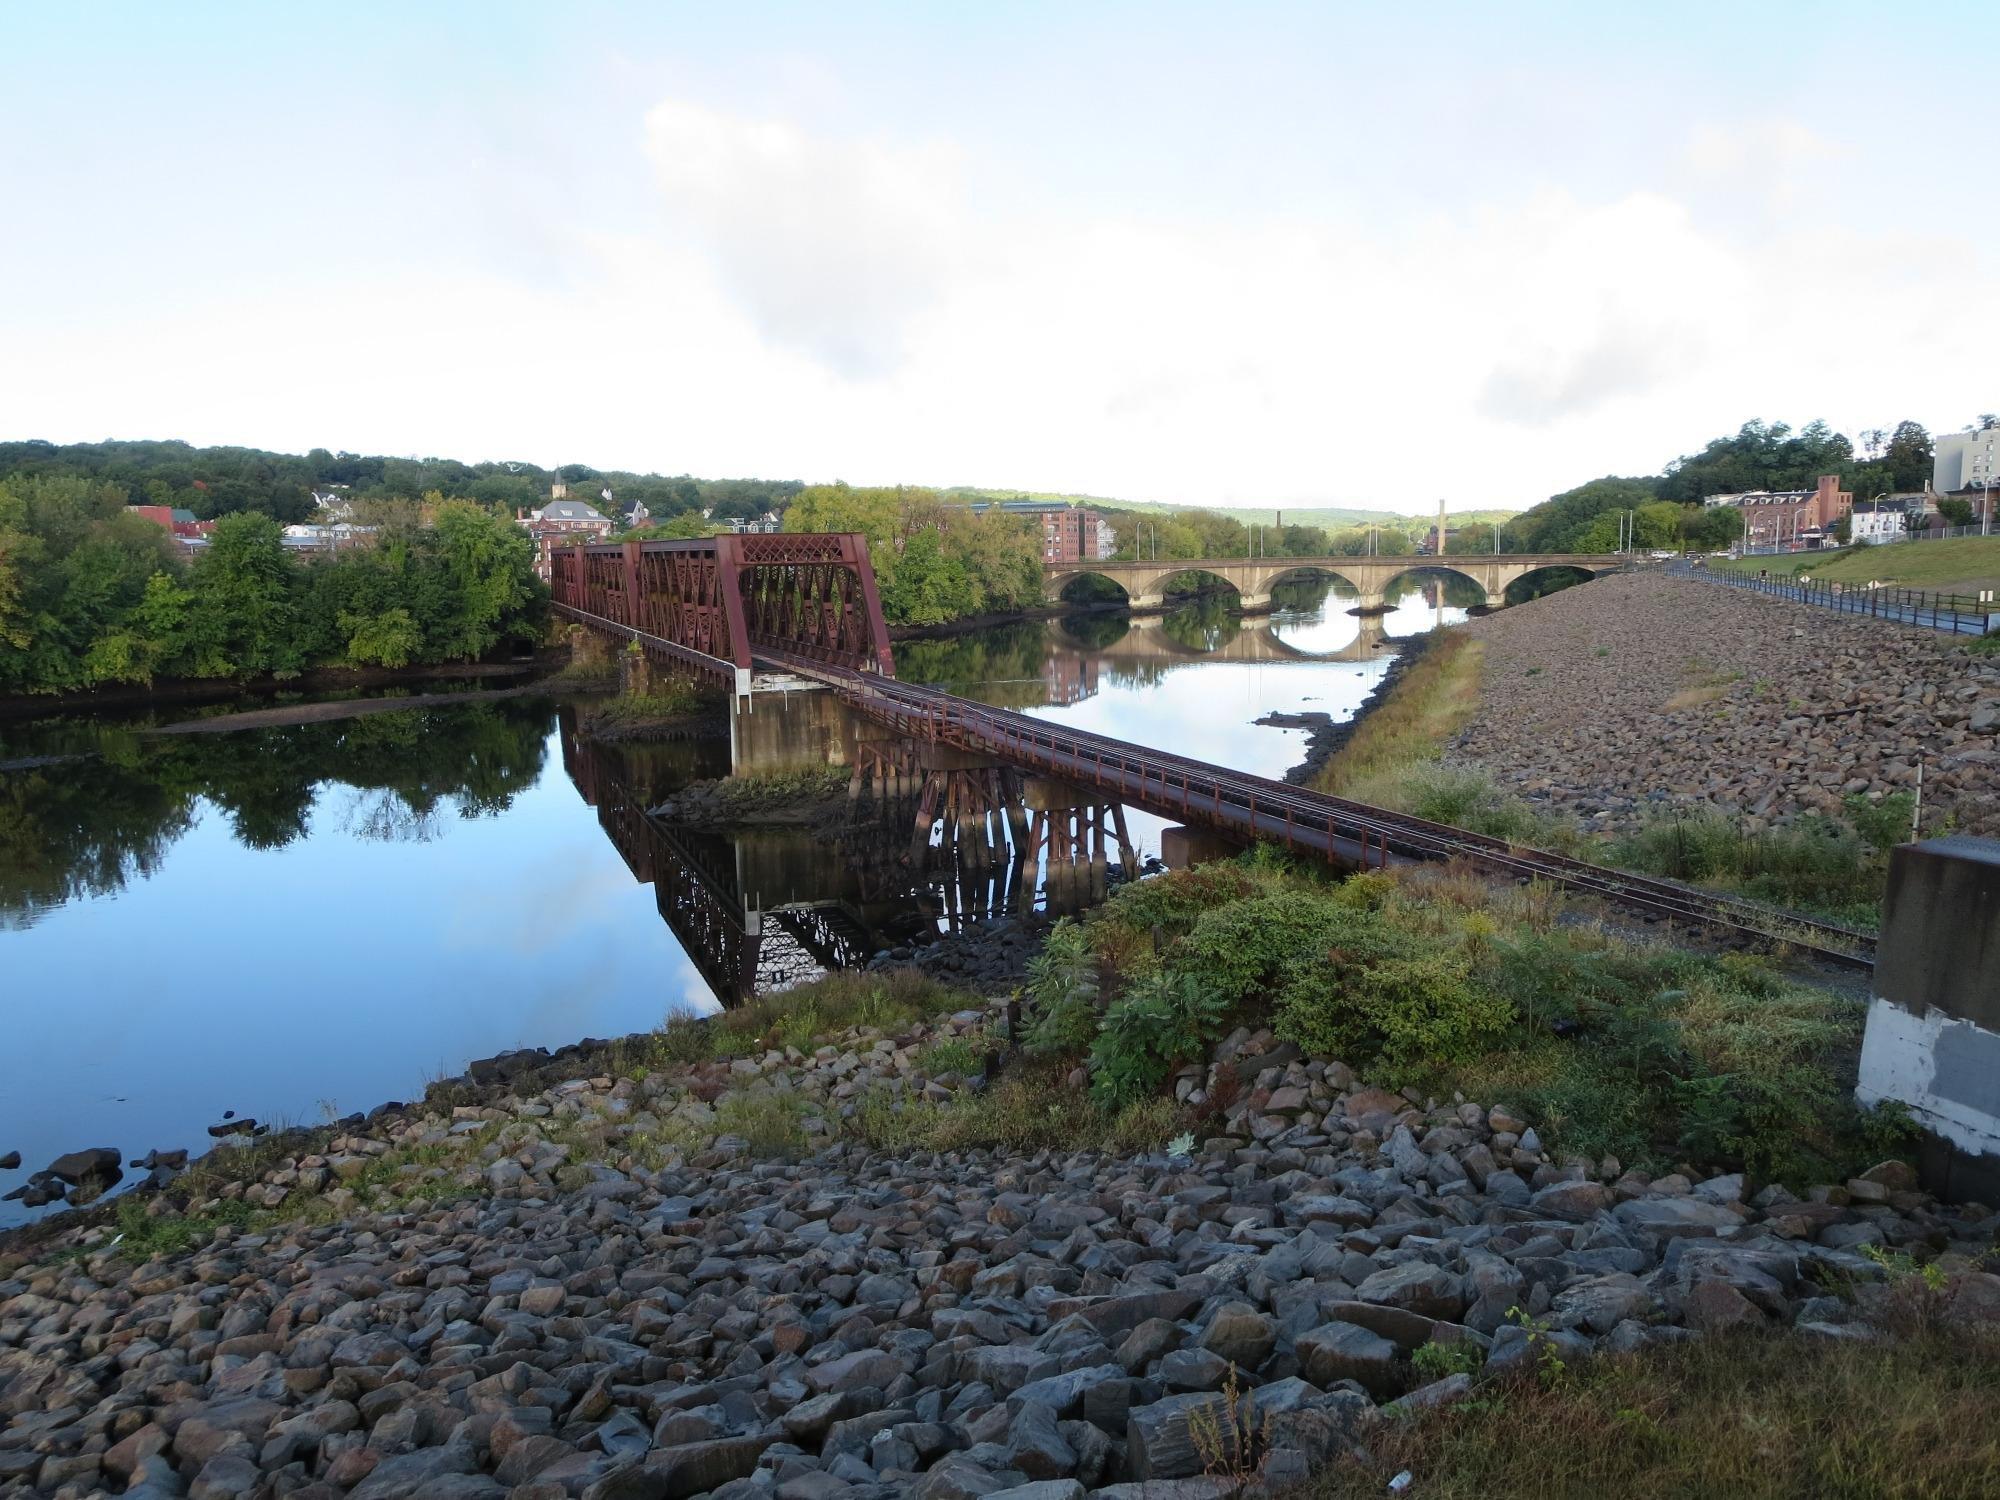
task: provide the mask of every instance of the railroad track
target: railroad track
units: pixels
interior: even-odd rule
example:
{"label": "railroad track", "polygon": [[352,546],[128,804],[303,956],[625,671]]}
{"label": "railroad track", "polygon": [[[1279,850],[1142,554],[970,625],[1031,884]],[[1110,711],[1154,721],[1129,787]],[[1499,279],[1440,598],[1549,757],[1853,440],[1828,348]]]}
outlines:
{"label": "railroad track", "polygon": [[1144,809],[1359,864],[1464,859],[1522,880],[1543,880],[1648,916],[1785,944],[1841,965],[1866,968],[1873,964],[1875,938],[1857,929],[1798,916],[1762,904],[1658,878],[1629,873],[1164,752],[1061,726],[929,688],[774,654],[773,663],[833,688],[855,706],[918,738],[994,753],[1021,764],[1104,789]]}

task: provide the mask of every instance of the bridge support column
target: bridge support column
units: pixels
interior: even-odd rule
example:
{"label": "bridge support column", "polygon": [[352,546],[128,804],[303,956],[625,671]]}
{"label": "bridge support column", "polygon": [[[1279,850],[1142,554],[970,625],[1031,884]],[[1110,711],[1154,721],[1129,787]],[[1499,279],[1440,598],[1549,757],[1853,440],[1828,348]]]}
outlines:
{"label": "bridge support column", "polygon": [[1243,593],[1239,596],[1241,609],[1246,613],[1258,613],[1270,611],[1273,606],[1272,595],[1268,591]]}
{"label": "bridge support column", "polygon": [[759,678],[754,681],[751,694],[732,699],[730,714],[732,775],[770,774],[848,765],[853,742],[849,711],[833,691],[793,679]]}
{"label": "bridge support column", "polygon": [[1490,609],[1499,609],[1505,607],[1506,603],[1505,588],[1500,589],[1487,589],[1485,605]]}
{"label": "bridge support column", "polygon": [[620,649],[616,654],[619,674],[619,690],[622,695],[635,696],[651,696],[656,685],[656,670],[651,658],[642,650]]}
{"label": "bridge support column", "polygon": [[1237,857],[1246,846],[1242,842],[1203,828],[1184,826],[1169,826],[1162,830],[1161,855],[1163,861],[1173,870],[1185,870],[1199,864]]}
{"label": "bridge support column", "polygon": [[1352,612],[1360,614],[1377,614],[1386,612],[1387,607],[1384,593],[1378,592],[1361,592],[1358,596]]}
{"label": "bridge support column", "polygon": [[1164,608],[1166,600],[1163,592],[1153,591],[1130,596],[1129,603],[1132,609],[1159,609]]}

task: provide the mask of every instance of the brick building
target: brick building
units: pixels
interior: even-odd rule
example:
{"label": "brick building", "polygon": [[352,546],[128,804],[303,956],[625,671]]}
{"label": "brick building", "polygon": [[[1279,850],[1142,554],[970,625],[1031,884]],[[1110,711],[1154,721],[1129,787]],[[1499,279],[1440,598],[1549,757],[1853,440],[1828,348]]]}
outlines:
{"label": "brick building", "polygon": [[1854,501],[1852,493],[1840,489],[1837,475],[1823,475],[1814,490],[1747,492],[1709,496],[1704,501],[1705,506],[1726,505],[1739,509],[1744,520],[1744,543],[1753,548],[1812,542],[1824,537],[1841,518],[1851,512]]}
{"label": "brick building", "polygon": [[1106,543],[1110,529],[1095,512],[1071,506],[1060,501],[1018,501],[976,502],[970,507],[976,515],[996,508],[1003,513],[1037,520],[1041,528],[1043,561],[1053,563],[1099,560],[1111,554]]}

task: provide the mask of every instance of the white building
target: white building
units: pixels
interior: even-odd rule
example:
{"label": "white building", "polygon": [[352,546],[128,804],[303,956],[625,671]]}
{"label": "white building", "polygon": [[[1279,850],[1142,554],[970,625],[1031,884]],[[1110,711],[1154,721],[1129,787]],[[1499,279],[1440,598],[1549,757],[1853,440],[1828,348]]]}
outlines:
{"label": "white building", "polygon": [[1906,530],[1906,517],[1903,511],[1885,509],[1865,510],[1857,506],[1850,518],[1850,539],[1856,545],[1875,545],[1902,540]]}
{"label": "white building", "polygon": [[1933,491],[1942,494],[1983,489],[1990,485],[2000,487],[2000,426],[1938,436],[1934,441]]}

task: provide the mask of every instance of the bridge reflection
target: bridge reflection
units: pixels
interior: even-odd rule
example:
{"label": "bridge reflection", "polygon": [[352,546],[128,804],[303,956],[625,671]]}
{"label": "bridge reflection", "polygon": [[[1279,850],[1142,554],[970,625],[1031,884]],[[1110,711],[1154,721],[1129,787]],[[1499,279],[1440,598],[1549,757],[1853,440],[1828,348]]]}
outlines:
{"label": "bridge reflection", "polygon": [[793,828],[714,830],[670,823],[647,811],[692,781],[727,773],[727,745],[617,746],[580,736],[572,710],[564,708],[559,719],[563,767],[636,880],[654,887],[658,912],[718,1000],[728,1007],[843,969],[865,965],[877,952],[1029,908],[1038,900],[1038,882],[1023,879],[1024,861],[1010,840],[977,852],[941,829],[938,844],[911,849],[914,797],[877,796],[854,802],[850,820],[832,834]]}

